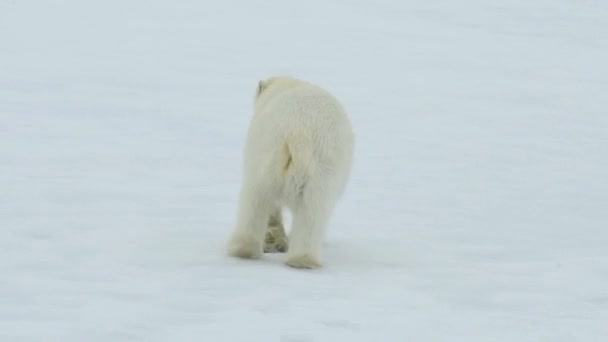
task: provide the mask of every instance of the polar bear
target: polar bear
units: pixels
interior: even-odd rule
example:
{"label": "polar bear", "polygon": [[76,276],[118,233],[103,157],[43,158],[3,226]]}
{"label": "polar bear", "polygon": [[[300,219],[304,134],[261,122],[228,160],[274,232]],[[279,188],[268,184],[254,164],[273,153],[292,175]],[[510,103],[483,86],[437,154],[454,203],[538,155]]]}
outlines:
{"label": "polar bear", "polygon": [[[337,201],[344,191],[351,171],[354,149],[354,135],[350,120],[338,100],[327,91],[309,82],[286,76],[278,76],[259,81],[255,98],[255,110],[249,126],[244,156],[243,177],[235,229],[228,245],[228,254],[234,257],[256,259],[261,257],[264,252],[287,252],[286,264],[295,268],[316,268],[322,266],[322,247],[325,229]],[[283,208],[289,209],[293,216],[293,226],[287,239],[281,214]]]}

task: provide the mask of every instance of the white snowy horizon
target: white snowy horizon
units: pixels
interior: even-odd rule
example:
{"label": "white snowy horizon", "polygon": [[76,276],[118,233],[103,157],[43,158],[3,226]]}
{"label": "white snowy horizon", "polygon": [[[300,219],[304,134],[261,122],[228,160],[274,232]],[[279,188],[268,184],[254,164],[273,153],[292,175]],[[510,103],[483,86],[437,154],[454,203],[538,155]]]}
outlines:
{"label": "white snowy horizon", "polygon": [[[314,0],[294,3],[278,1],[34,1],[0,1],[0,341],[605,341],[608,337],[608,61],[608,4],[604,1],[465,0],[460,2],[383,0],[372,3]],[[353,175],[328,228],[323,268],[315,271],[292,270],[283,264],[284,255],[266,255],[262,260],[246,261],[225,257],[225,245],[234,224],[241,171],[242,151],[258,79],[284,73],[319,84],[334,93],[349,111],[357,136]]]}

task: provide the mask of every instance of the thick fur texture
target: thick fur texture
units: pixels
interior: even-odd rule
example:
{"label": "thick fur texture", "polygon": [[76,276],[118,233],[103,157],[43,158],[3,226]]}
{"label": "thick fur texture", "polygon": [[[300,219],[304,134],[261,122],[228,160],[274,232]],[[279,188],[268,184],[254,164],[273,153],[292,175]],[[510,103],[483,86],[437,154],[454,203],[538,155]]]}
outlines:
{"label": "thick fur texture", "polygon": [[[242,258],[259,258],[265,252],[287,252],[286,265],[298,268],[316,268],[322,266],[322,247],[325,230],[336,203],[343,192],[349,177],[353,157],[354,137],[350,121],[341,104],[330,93],[311,83],[289,77],[273,77],[259,82],[255,99],[255,112],[249,127],[244,159],[244,171],[236,227],[229,244],[229,255]],[[287,239],[281,215],[282,207],[291,210],[293,217],[293,226]]]}

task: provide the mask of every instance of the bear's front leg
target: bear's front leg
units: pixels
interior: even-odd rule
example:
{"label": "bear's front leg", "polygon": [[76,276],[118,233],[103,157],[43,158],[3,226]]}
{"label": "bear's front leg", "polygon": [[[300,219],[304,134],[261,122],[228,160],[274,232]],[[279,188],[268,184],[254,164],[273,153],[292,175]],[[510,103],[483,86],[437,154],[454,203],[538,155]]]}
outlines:
{"label": "bear's front leg", "polygon": [[288,248],[288,239],[286,235],[282,218],[281,208],[274,210],[274,211],[269,220],[265,238],[264,247],[264,253],[282,253],[287,252]]}

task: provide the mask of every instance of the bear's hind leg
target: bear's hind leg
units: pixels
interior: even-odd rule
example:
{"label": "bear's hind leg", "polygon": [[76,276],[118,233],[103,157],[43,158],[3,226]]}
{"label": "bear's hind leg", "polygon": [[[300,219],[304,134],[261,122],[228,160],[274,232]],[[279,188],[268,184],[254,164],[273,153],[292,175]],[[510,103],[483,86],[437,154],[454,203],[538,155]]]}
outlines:
{"label": "bear's hind leg", "polygon": [[317,188],[313,188],[308,185],[304,191],[304,195],[294,208],[293,226],[290,235],[290,245],[286,263],[289,266],[296,268],[304,268],[311,269],[321,267],[321,252],[325,229],[332,209],[332,202]]}
{"label": "bear's hind leg", "polygon": [[282,253],[287,252],[288,248],[288,239],[286,235],[282,218],[281,208],[278,208],[274,210],[269,219],[268,226],[266,233],[264,245],[264,253]]}
{"label": "bear's hind leg", "polygon": [[258,183],[246,183],[243,187],[240,197],[237,225],[228,246],[228,254],[235,257],[250,259],[256,259],[262,256],[264,248],[264,240],[268,225],[268,219],[272,213],[274,200],[274,193],[271,187]]}

